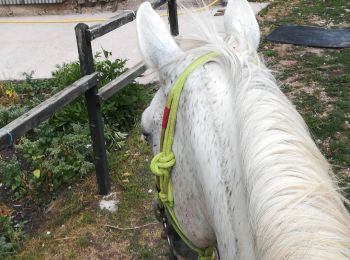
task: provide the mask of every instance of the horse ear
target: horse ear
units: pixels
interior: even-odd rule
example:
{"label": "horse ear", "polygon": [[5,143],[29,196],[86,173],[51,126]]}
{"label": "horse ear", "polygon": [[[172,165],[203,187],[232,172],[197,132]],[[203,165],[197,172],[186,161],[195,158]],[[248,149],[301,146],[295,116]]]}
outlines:
{"label": "horse ear", "polygon": [[149,2],[144,2],[138,9],[136,18],[137,30],[139,46],[141,52],[147,65],[154,68],[160,68],[161,66],[166,64],[177,55],[180,51],[180,49],[177,45],[167,29],[166,25],[159,15],[154,11]]}
{"label": "horse ear", "polygon": [[239,33],[241,37],[245,37],[256,50],[259,46],[260,38],[260,31],[259,26],[255,17],[254,13],[249,4],[247,0],[229,0],[225,13],[224,22],[226,32],[229,36],[235,33]]}

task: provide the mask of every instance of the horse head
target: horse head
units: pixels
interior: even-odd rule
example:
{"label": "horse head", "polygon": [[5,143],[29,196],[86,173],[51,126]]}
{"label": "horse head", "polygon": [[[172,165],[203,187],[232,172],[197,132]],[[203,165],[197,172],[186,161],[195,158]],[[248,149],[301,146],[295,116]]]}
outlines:
{"label": "horse head", "polygon": [[155,154],[159,153],[163,113],[171,89],[183,72],[200,57],[210,52],[217,53],[217,57],[197,67],[187,78],[180,98],[172,147],[176,162],[171,172],[174,198],[174,211],[186,236],[196,246],[204,248],[216,243],[222,259],[350,259],[350,217],[345,207],[329,165],[313,141],[303,120],[294,107],[280,90],[270,72],[256,53],[260,38],[259,26],[247,0],[230,0],[224,18],[226,35],[218,35],[218,31],[209,29],[199,23],[198,28],[203,31],[201,40],[196,40],[190,49],[183,49],[170,35],[163,21],[147,2],[142,4],[137,13],[137,28],[140,50],[147,65],[159,73],[160,87],[149,106],[142,115],[142,130],[149,138]]}
{"label": "horse head", "polygon": [[[155,154],[159,149],[159,139],[163,112],[168,92],[172,85],[175,77],[168,73],[180,73],[184,65],[177,71],[166,69],[171,65],[182,63],[186,65],[186,61],[182,60],[184,53],[170,34],[167,26],[158,14],[154,11],[149,3],[145,2],[139,8],[137,14],[137,28],[139,48],[147,66],[159,72],[161,85],[150,105],[143,114],[142,119],[142,127],[144,132],[152,142]],[[231,0],[228,4],[224,20],[225,29],[227,38],[232,37],[239,40],[240,46],[233,46],[239,49],[249,49],[248,42],[253,50],[257,50],[260,39],[260,32],[258,24],[253,12],[246,0]],[[217,33],[212,31],[208,33]]]}

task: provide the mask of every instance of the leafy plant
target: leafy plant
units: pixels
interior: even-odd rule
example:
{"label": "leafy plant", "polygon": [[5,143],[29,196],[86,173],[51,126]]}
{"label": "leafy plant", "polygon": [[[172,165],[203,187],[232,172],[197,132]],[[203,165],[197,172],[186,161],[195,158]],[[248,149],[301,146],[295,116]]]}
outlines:
{"label": "leafy plant", "polygon": [[52,73],[53,78],[52,82],[55,87],[61,90],[62,89],[67,86],[71,84],[81,77],[80,70],[80,66],[78,61],[70,63],[66,63],[62,65],[57,65],[57,70],[53,72]]}
{"label": "leafy plant", "polygon": [[[102,104],[102,111],[105,123],[108,124],[113,124],[115,130],[129,131],[134,124],[138,116],[145,106],[151,99],[150,92],[142,86],[136,83],[133,83],[116,94]],[[98,87],[102,87],[103,86],[126,71],[125,65],[126,61],[121,59],[110,60],[112,53],[102,49],[102,52],[96,53],[95,58],[95,66],[100,75]],[[88,119],[86,108],[83,97],[81,97],[70,105],[54,115],[50,121],[58,128],[63,128],[72,123],[78,123],[86,124]],[[61,89],[77,80],[81,77],[80,72],[80,67],[78,61],[58,67],[57,71],[53,73],[53,84],[57,89]]]}
{"label": "leafy plant", "polygon": [[9,255],[15,248],[16,243],[17,243],[22,235],[21,229],[23,225],[18,225],[14,227],[9,217],[7,216],[1,216],[0,214],[0,257],[5,257]]}
{"label": "leafy plant", "polygon": [[69,183],[75,177],[82,177],[89,173],[93,168],[89,135],[87,128],[77,124],[72,124],[72,132],[67,134],[51,132],[51,126],[47,123],[45,123],[34,131],[36,134],[40,134],[40,138],[33,140],[27,138],[23,138],[20,145],[15,147],[21,151],[25,159],[31,164],[32,168],[30,172],[27,176],[28,182],[28,189],[32,188],[35,190],[42,189],[48,191],[52,191],[56,189],[61,185],[65,183]]}
{"label": "leafy plant", "polygon": [[12,159],[8,160],[0,160],[0,172],[2,175],[2,180],[5,186],[13,191],[14,195],[18,198],[25,194],[25,187],[24,189],[20,166],[16,157],[17,156],[13,156]]}
{"label": "leafy plant", "polygon": [[25,107],[20,107],[19,105],[1,106],[0,104],[0,128],[4,126],[24,113],[26,109]]}
{"label": "leafy plant", "polygon": [[43,80],[33,79],[31,74],[25,74],[27,80],[20,81],[7,82],[3,84],[3,89],[7,90],[11,90],[15,94],[14,99],[17,94],[17,99],[21,101],[14,103],[19,103],[23,106],[30,108],[35,106],[45,99],[49,97],[54,93],[58,91],[54,88],[52,88],[52,80],[48,79],[49,80]]}

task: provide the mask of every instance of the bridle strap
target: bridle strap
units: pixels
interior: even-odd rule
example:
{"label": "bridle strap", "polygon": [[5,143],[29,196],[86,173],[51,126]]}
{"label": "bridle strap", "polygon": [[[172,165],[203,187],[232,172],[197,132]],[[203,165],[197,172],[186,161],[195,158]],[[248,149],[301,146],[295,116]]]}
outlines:
{"label": "bridle strap", "polygon": [[173,208],[174,204],[173,187],[170,176],[171,170],[175,163],[175,156],[172,151],[172,147],[175,130],[177,112],[180,98],[186,81],[190,74],[199,67],[208,62],[214,59],[220,55],[215,52],[210,52],[194,60],[177,79],[170,91],[164,111],[160,144],[160,150],[161,152],[154,157],[151,162],[151,171],[156,177],[159,190],[158,195],[159,204],[165,209],[169,221],[184,243],[193,250],[197,252],[199,256],[198,259],[203,260],[210,260],[215,259],[215,245],[213,245],[203,249],[196,246],[187,238],[176,216]]}

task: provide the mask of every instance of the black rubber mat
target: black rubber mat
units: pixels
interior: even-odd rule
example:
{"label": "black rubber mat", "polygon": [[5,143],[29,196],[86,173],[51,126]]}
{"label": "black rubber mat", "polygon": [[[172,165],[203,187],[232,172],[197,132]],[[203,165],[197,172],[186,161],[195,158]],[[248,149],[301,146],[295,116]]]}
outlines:
{"label": "black rubber mat", "polygon": [[275,30],[269,35],[266,38],[266,40],[282,43],[288,43],[297,45],[301,45],[314,47],[329,48],[350,48],[350,29],[327,29],[316,27],[307,26],[289,25],[282,25]]}

